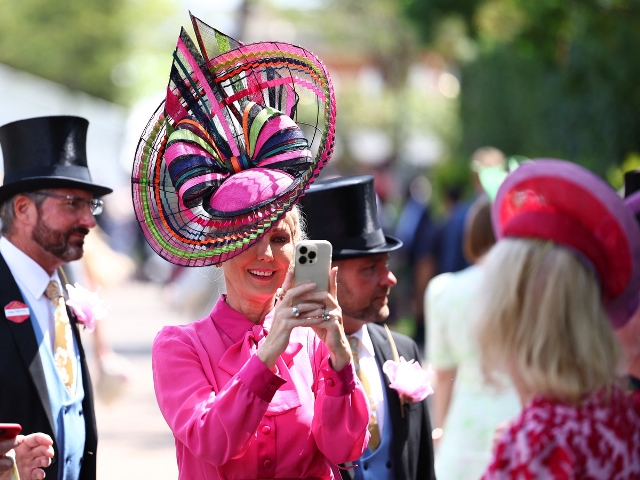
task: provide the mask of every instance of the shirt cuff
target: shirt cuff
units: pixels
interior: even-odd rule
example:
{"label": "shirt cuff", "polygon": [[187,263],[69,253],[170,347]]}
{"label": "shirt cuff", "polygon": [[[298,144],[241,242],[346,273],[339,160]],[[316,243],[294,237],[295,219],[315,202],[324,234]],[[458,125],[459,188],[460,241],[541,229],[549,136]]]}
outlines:
{"label": "shirt cuff", "polygon": [[270,370],[260,359],[257,355],[252,355],[250,359],[240,371],[237,376],[243,384],[252,392],[261,399],[268,403],[272,400],[277,391],[286,381]]}
{"label": "shirt cuff", "polygon": [[355,373],[353,363],[350,363],[340,370],[336,371],[329,367],[323,369],[323,374],[325,382],[325,391],[327,395],[337,397],[351,394],[355,388]]}

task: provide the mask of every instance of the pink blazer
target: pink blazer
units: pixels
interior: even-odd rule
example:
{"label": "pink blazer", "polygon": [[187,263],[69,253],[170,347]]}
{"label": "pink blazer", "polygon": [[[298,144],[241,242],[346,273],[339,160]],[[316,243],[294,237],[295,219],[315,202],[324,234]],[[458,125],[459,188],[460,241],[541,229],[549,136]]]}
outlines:
{"label": "pink blazer", "polygon": [[164,327],[155,339],[152,352],[154,385],[159,407],[175,438],[180,479],[198,480],[229,479],[287,478],[328,479],[337,478],[335,464],[356,460],[362,455],[368,442],[368,403],[361,385],[357,382],[352,364],[337,372],[330,368],[328,350],[310,328],[298,327],[292,333],[289,346],[277,362],[277,372],[273,374],[256,355],[257,347],[268,332],[273,317],[269,314],[262,325],[256,325],[226,304],[222,295],[208,317],[188,325]]}

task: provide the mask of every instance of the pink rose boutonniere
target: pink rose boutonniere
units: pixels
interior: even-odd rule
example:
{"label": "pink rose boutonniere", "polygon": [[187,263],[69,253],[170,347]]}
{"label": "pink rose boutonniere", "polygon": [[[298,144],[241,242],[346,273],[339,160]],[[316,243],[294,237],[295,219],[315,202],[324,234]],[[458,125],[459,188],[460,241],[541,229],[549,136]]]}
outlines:
{"label": "pink rose boutonniere", "polygon": [[95,331],[96,322],[107,315],[108,309],[105,301],[99,298],[98,291],[92,292],[75,283],[75,286],[65,285],[70,298],[65,303],[73,309],[79,323],[83,324],[89,332]]}
{"label": "pink rose boutonniere", "polygon": [[400,357],[398,361],[388,360],[384,363],[383,368],[384,372],[390,380],[390,387],[396,390],[400,396],[401,402],[407,401],[410,403],[421,401],[434,392],[431,386],[430,381],[434,373],[433,369],[430,365],[426,371],[413,359],[407,362],[404,357]]}

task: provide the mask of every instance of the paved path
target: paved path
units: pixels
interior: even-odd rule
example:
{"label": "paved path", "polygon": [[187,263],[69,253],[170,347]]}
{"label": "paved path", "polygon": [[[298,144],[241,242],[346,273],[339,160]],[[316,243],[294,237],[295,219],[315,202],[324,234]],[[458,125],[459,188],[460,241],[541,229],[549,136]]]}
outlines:
{"label": "paved path", "polygon": [[[131,380],[122,395],[111,403],[107,403],[97,394],[96,409],[99,437],[98,460],[98,480],[144,479],[163,480],[177,480],[177,470],[173,437],[159,411],[154,395],[151,368],[151,347],[153,339],[163,325],[178,324],[193,320],[171,309],[166,303],[160,286],[147,283],[127,283],[117,288],[101,292],[101,296],[107,300],[111,308],[110,314],[104,322],[105,333],[115,351],[131,362]],[[83,333],[83,342],[88,350],[92,350],[91,334]],[[93,371],[94,387],[99,378],[99,372]],[[88,352],[89,358],[93,359],[92,353]],[[95,364],[90,368],[95,371]]]}

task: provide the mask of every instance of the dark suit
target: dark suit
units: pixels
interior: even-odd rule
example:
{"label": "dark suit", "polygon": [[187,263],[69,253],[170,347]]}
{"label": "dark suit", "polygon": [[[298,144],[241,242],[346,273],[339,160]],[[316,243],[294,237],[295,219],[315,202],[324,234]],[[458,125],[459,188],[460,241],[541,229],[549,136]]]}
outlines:
{"label": "dark suit", "polygon": [[[48,434],[54,441],[55,456],[51,466],[45,469],[47,480],[58,480],[58,444],[55,437],[51,408],[43,367],[38,351],[38,346],[31,319],[18,323],[7,320],[3,307],[14,300],[26,303],[2,255],[0,255],[0,332],[0,422],[21,423],[23,434],[42,432]],[[96,462],[97,432],[93,402],[93,393],[84,351],[80,342],[76,318],[68,308],[70,321],[81,360],[82,378],[85,394],[82,406],[86,433],[85,448],[80,476],[80,480],[96,480]]]}
{"label": "dark suit", "polygon": [[[390,417],[386,419],[386,429],[391,424],[392,432],[392,455],[396,480],[424,480],[435,479],[433,446],[431,435],[431,427],[428,409],[427,400],[416,403],[404,403],[404,417],[402,417],[399,397],[396,391],[390,388],[388,378],[383,374],[385,382],[385,391]],[[376,362],[381,373],[384,362],[388,360],[393,360],[391,345],[384,327],[376,324],[367,324],[367,328],[374,347]],[[392,336],[398,351],[398,355],[404,357],[408,361],[412,359],[420,360],[419,352],[417,346],[413,340],[406,336],[392,332]],[[354,478],[352,470],[341,470],[343,479],[350,480]]]}

